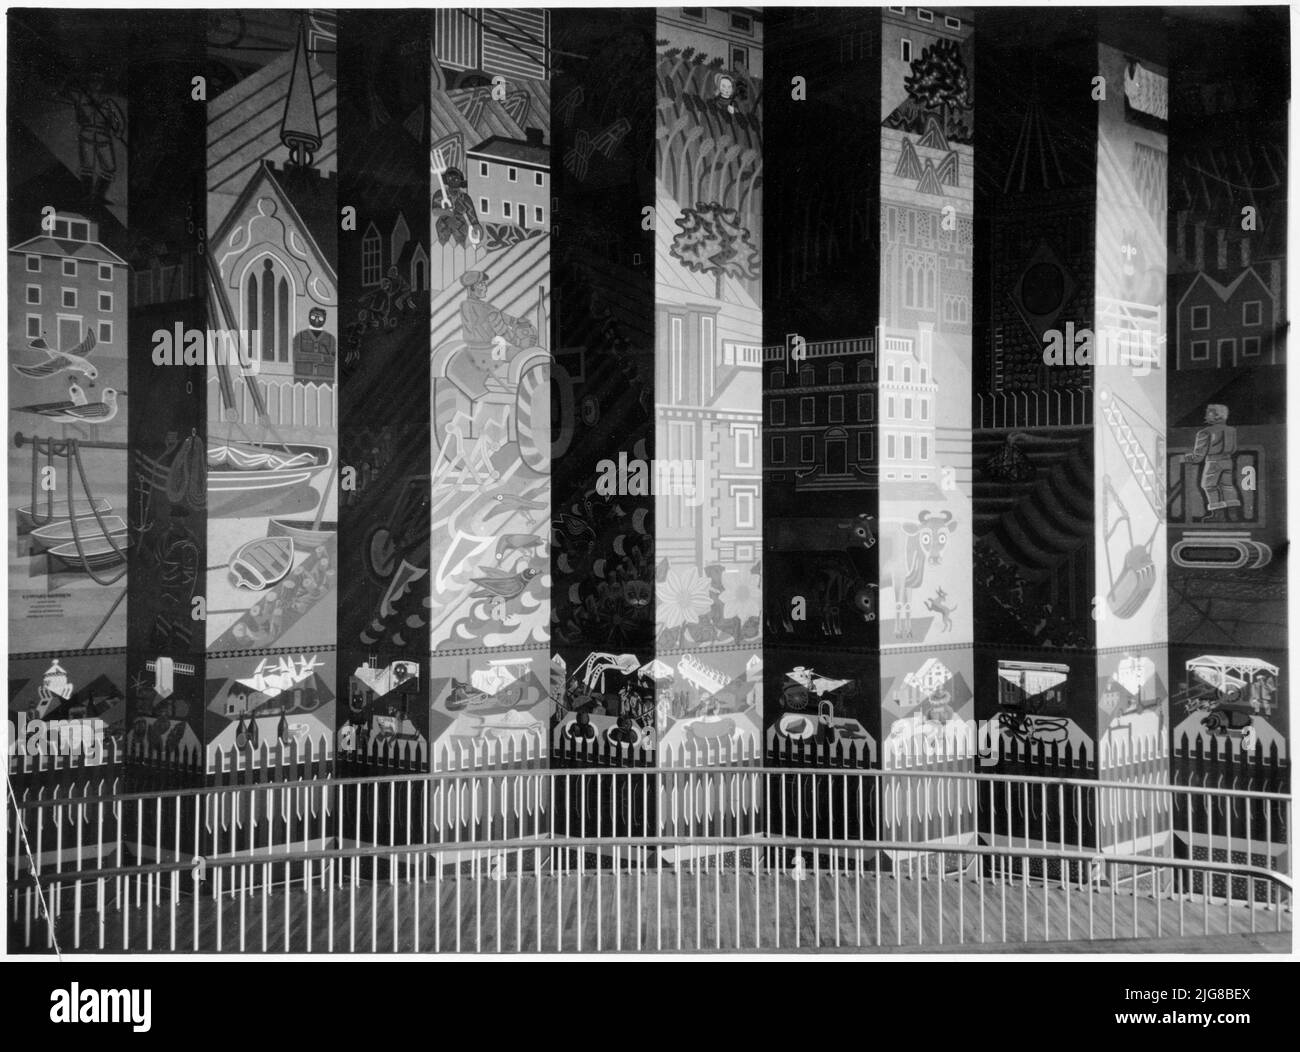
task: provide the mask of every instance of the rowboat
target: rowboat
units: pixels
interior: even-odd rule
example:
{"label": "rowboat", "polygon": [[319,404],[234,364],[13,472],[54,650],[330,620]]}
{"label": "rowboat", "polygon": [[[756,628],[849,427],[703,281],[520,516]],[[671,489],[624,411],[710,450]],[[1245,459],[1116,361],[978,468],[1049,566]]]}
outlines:
{"label": "rowboat", "polygon": [[321,546],[337,534],[337,521],[323,521],[316,527],[311,519],[287,519],[271,518],[267,534],[273,537],[287,537],[292,539],[299,551],[306,551]]}
{"label": "rowboat", "polygon": [[240,546],[231,557],[229,565],[236,586],[256,591],[269,588],[285,578],[293,567],[294,545],[292,538],[284,537],[256,538]]}
{"label": "rowboat", "polygon": [[[83,547],[91,537],[109,536],[117,540],[119,546],[124,548],[128,524],[118,515],[103,515],[102,522],[91,515],[75,519],[76,537],[82,541]],[[74,540],[73,520],[62,519],[33,530],[30,534],[33,551],[39,553]]]}
{"label": "rowboat", "polygon": [[65,564],[74,571],[99,570],[117,565],[125,561],[127,545],[124,537],[118,537],[98,535],[92,538],[81,537],[80,550],[76,542],[68,542],[48,548],[46,554]]}
{"label": "rowboat", "polygon": [[[265,495],[269,492],[291,489],[307,481],[333,463],[333,450],[326,446],[305,444],[267,445],[247,443],[237,445],[211,441],[207,449],[206,490],[210,509],[223,498],[237,498],[243,495]],[[156,489],[166,494],[171,465],[137,452],[137,461],[142,473]]]}
{"label": "rowboat", "polygon": [[[27,534],[38,528],[51,524],[53,520],[69,518],[68,499],[55,497],[53,503],[53,512],[50,511],[50,505],[43,501],[21,506],[16,510],[18,535]],[[72,514],[79,518],[90,516],[97,512],[102,515],[112,511],[112,504],[104,498],[83,499],[72,499]]]}

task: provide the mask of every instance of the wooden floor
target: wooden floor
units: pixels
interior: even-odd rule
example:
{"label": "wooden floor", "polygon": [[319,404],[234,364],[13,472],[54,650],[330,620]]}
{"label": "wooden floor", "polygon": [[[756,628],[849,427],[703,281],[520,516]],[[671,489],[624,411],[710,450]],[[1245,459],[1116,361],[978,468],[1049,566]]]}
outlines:
{"label": "wooden floor", "polygon": [[[67,890],[56,913],[55,932],[60,952],[576,952],[659,951],[1074,952],[1106,946],[1105,952],[1194,952],[1209,940],[1230,940],[1238,952],[1274,952],[1290,936],[1291,910],[1221,903],[1098,885],[1092,889],[981,879],[973,873],[925,878],[861,872],[795,874],[703,865],[629,870],[510,872],[499,881],[468,865],[423,879],[331,880],[323,890],[318,869],[306,891],[300,871],[289,888],[262,884],[262,866],[241,871],[246,882],[232,892],[227,879],[218,898],[211,875],[200,896],[172,896],[170,881],[151,898],[148,887],[133,880],[119,891],[106,880],[104,909],[97,909],[94,888],[83,887],[80,911]],[[9,903],[9,952],[50,952],[46,927],[24,894]],[[1237,940],[1236,935],[1255,932],[1258,939]]]}

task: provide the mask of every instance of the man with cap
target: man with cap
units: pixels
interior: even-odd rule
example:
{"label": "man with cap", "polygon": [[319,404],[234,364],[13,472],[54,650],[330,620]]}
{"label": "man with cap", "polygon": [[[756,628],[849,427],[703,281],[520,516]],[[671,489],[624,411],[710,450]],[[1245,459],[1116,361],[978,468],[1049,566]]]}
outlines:
{"label": "man with cap", "polygon": [[484,271],[470,270],[460,276],[460,282],[467,292],[460,306],[463,339],[466,345],[463,353],[455,356],[448,368],[448,376],[473,400],[492,390],[502,390],[510,359],[518,349],[536,344],[536,332],[525,319],[511,317],[487,301],[488,276]]}
{"label": "man with cap", "polygon": [[465,177],[459,169],[452,167],[443,172],[441,200],[436,202],[434,210],[435,217],[434,230],[440,244],[445,245],[452,240],[462,247],[466,245],[467,236],[472,244],[478,244],[482,236],[482,228],[472,199],[467,190]]}
{"label": "man with cap", "polygon": [[1183,462],[1204,465],[1200,481],[1200,487],[1204,495],[1207,513],[1199,521],[1206,522],[1228,521],[1234,513],[1230,509],[1238,509],[1235,516],[1240,517],[1241,499],[1235,484],[1235,471],[1233,457],[1237,450],[1236,429],[1226,424],[1230,410],[1223,404],[1211,404],[1206,407],[1205,419],[1206,426],[1197,432],[1193,451],[1180,457]]}

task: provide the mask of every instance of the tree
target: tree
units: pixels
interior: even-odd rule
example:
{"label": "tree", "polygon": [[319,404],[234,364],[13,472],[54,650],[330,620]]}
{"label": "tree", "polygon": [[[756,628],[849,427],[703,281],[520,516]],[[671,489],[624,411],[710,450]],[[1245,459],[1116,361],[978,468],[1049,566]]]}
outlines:
{"label": "tree", "polygon": [[911,62],[911,73],[905,80],[904,85],[909,94],[926,108],[939,111],[945,135],[950,134],[949,115],[971,106],[969,78],[960,49],[955,41],[943,39],[924,49],[919,57]]}
{"label": "tree", "polygon": [[723,300],[723,280],[726,275],[744,279],[753,279],[759,276],[758,250],[750,239],[750,232],[742,225],[740,212],[715,202],[709,203],[697,202],[695,208],[686,208],[675,221],[681,231],[674,236],[671,253],[693,272],[714,274],[716,281],[716,299]]}

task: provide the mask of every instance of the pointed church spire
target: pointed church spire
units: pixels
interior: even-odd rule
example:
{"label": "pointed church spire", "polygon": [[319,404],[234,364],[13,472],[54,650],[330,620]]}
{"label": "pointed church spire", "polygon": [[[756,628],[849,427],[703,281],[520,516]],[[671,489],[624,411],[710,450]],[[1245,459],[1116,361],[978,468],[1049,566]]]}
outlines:
{"label": "pointed church spire", "polygon": [[290,164],[305,167],[312,165],[313,154],[322,144],[319,121],[309,65],[305,17],[300,23],[286,103],[280,134],[282,143],[290,150]]}

